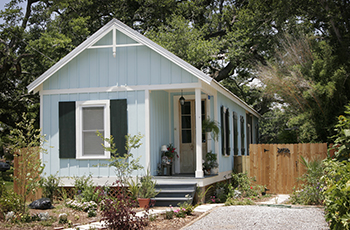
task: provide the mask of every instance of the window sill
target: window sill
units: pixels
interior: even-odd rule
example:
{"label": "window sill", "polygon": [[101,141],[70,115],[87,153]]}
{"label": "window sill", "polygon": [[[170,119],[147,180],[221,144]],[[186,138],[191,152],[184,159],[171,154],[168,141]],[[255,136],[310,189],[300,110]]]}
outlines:
{"label": "window sill", "polygon": [[108,160],[111,158],[108,156],[95,156],[83,157],[79,156],[81,157],[76,157],[76,160]]}

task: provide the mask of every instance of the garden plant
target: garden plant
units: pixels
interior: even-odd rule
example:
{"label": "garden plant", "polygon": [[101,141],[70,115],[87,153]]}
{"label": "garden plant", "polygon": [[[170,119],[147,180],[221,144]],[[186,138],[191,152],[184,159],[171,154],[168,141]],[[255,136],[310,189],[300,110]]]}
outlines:
{"label": "garden plant", "polygon": [[331,229],[350,229],[350,202],[349,198],[350,186],[350,104],[346,107],[345,116],[341,115],[338,119],[338,123],[335,127],[336,135],[333,136],[334,144],[328,151],[334,151],[334,156],[329,155],[328,159],[324,160],[324,174],[320,181],[325,185],[323,192],[325,199],[324,203],[326,214],[326,219],[330,224]]}

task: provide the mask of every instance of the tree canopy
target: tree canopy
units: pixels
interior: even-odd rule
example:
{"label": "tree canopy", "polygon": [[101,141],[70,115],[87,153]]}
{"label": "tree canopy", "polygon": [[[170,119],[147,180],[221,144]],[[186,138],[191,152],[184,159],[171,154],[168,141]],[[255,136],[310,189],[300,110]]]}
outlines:
{"label": "tree canopy", "polygon": [[[279,124],[280,135],[270,136],[263,140],[268,142],[295,141],[310,142],[327,141],[332,132],[337,116],[342,113],[350,98],[349,84],[349,32],[350,8],[347,1],[331,0],[314,1],[306,0],[278,0],[272,1],[250,0],[185,0],[181,1],[159,0],[10,0],[0,14],[3,21],[0,25],[0,99],[0,126],[3,130],[0,135],[4,138],[20,119],[23,112],[28,112],[33,117],[38,118],[38,95],[27,92],[25,87],[92,34],[113,18],[117,18],[127,25],[148,37],[217,80],[253,107],[265,117],[269,117],[278,110],[283,119],[263,119],[261,127],[267,128]],[[289,130],[293,130],[294,135],[282,135]],[[20,3],[26,3],[24,9],[20,8]]]}

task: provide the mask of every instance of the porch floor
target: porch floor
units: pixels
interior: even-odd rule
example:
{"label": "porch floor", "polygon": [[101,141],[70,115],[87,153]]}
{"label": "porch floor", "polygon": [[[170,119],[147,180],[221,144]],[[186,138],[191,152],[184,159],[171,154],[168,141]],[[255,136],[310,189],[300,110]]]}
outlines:
{"label": "porch floor", "polygon": [[187,184],[196,183],[198,187],[203,187],[226,179],[216,174],[212,175],[206,175],[202,178],[195,178],[195,174],[193,173],[187,173],[185,174],[175,174],[171,176],[154,176],[154,180],[155,180],[157,184]]}
{"label": "porch floor", "polygon": [[[165,176],[161,175],[155,176],[153,177],[157,179],[158,178],[162,179],[167,178],[171,179],[172,178],[180,179],[183,178],[187,179],[190,178],[195,178],[195,173],[183,173],[179,174],[174,174],[170,176]],[[213,174],[209,175],[205,175],[204,178],[208,178],[218,176],[217,174]]]}

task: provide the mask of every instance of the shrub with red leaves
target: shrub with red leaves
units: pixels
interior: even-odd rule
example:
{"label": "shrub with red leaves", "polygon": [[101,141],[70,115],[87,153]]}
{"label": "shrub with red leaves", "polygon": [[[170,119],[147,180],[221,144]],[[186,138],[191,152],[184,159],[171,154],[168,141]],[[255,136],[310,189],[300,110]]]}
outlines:
{"label": "shrub with red leaves", "polygon": [[144,213],[143,217],[136,216],[136,212],[132,209],[137,206],[137,201],[133,200],[129,195],[124,187],[121,189],[122,193],[117,196],[117,198],[105,197],[100,204],[100,207],[102,218],[101,220],[105,221],[106,225],[109,229],[121,229],[125,230],[134,229],[143,229],[148,223],[148,208]]}

